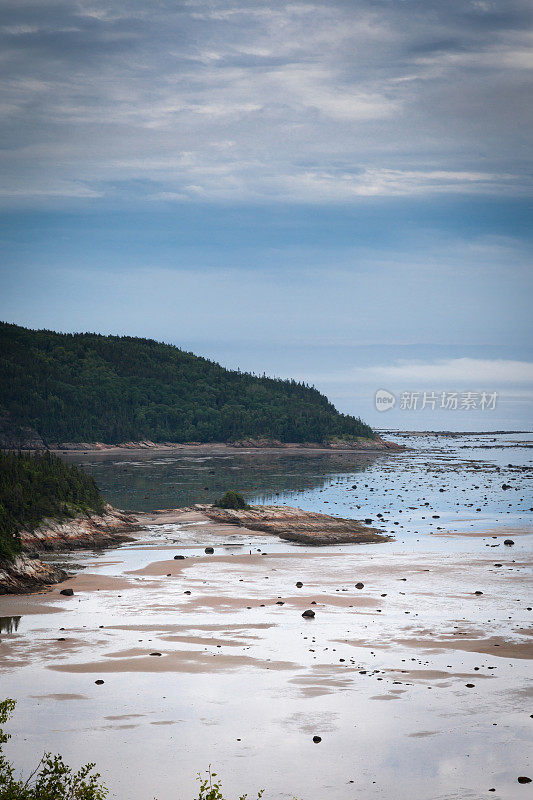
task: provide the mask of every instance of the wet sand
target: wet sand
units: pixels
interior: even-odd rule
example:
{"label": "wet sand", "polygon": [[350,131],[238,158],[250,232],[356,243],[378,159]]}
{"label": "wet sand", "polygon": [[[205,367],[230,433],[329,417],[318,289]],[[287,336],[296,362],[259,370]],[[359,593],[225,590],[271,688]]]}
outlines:
{"label": "wet sand", "polygon": [[[107,554],[101,561],[88,557],[88,569],[46,594],[1,599],[2,614],[21,615],[25,625],[1,638],[0,663],[4,692],[20,700],[15,724],[23,731],[30,715],[46,723],[53,707],[55,746],[72,762],[95,759],[116,798],[173,800],[178,775],[182,800],[193,796],[195,772],[213,762],[221,771],[229,792],[268,786],[268,798],[288,798],[287,786],[305,800],[385,797],[422,800],[439,798],[524,797],[515,775],[529,772],[527,732],[532,726],[526,698],[532,648],[530,559],[524,549],[499,554],[501,568],[485,550],[483,538],[473,538],[468,552],[413,551],[396,543],[311,550],[255,536],[252,549],[243,535],[238,554],[224,553],[224,537],[193,527],[194,540],[175,548],[185,559],[168,558],[171,541],[159,541],[160,551],[144,549],[145,539]],[[40,722],[32,738],[32,755],[47,738]],[[155,774],[147,768],[156,747],[163,768]],[[215,555],[205,555],[201,547],[207,540],[215,546]],[[31,763],[30,753],[18,754],[21,766]],[[65,585],[74,589],[73,598],[58,594]],[[307,607],[316,611],[314,620],[300,616]],[[313,744],[312,735],[323,737],[319,746]]]}

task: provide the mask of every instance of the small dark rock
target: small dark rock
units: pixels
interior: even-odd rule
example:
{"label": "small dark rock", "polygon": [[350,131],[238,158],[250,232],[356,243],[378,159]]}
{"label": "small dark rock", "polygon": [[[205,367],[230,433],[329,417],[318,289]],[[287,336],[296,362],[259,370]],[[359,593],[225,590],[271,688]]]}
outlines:
{"label": "small dark rock", "polygon": [[174,556],[174,560],[181,560],[185,559],[185,556],[179,554]]}
{"label": "small dark rock", "polygon": [[355,588],[360,589],[364,588],[364,584],[361,582],[359,582],[355,584]]}
{"label": "small dark rock", "polygon": [[[316,735],[314,736],[313,737],[313,742],[316,743],[320,743],[322,740],[320,736]],[[519,780],[520,782],[520,779]]]}
{"label": "small dark rock", "polygon": [[212,547],[206,547],[204,552],[207,554],[213,554],[214,552],[214,548]]}
{"label": "small dark rock", "polygon": [[315,612],[312,610],[308,609],[302,613],[302,617],[307,618],[314,618],[315,616]]}
{"label": "small dark rock", "polygon": [[159,656],[163,655],[159,652],[153,652],[149,654],[151,655],[149,656]]}
{"label": "small dark rock", "polygon": [[68,588],[60,591],[60,594],[66,596],[73,596],[74,594],[73,589],[69,588]]}
{"label": "small dark rock", "polygon": [[364,520],[365,524],[369,525],[371,524],[373,520],[371,518],[367,518]]}
{"label": "small dark rock", "polygon": [[521,776],[517,778],[517,782],[521,784],[525,784],[533,782],[532,781],[532,779],[526,776]]}
{"label": "small dark rock", "polygon": [[100,685],[104,684],[104,680],[101,679],[97,679],[95,682],[96,685]]}
{"label": "small dark rock", "polygon": [[300,581],[299,580],[296,584],[297,589],[298,588],[302,588],[303,587],[303,583]]}
{"label": "small dark rock", "polygon": [[515,542],[511,539],[507,539],[505,540],[504,541],[504,545],[511,546],[515,544]]}

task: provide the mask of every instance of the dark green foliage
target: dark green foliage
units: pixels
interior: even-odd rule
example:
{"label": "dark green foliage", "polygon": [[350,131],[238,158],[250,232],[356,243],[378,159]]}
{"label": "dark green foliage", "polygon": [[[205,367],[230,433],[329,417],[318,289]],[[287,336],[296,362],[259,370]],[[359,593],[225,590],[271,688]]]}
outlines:
{"label": "dark green foliage", "polygon": [[[13,767],[2,753],[2,745],[11,737],[0,728],[0,799],[5,800],[105,800],[109,792],[100,782],[98,773],[93,773],[95,764],[87,764],[76,773],[62,761],[62,757],[46,753],[28,779],[17,778]],[[6,699],[0,703],[0,725],[5,724],[11,716],[15,705],[14,700]]]}
{"label": "dark green foliage", "polygon": [[60,458],[47,451],[32,453],[0,452],[0,558],[12,558],[21,548],[18,532],[22,529],[35,527],[44,517],[73,517],[80,513],[89,512],[101,513],[105,505],[93,478],[74,465],[65,464]]}
{"label": "dark green foliage", "polygon": [[322,442],[332,438],[373,437],[372,429],[357,418],[339,413],[323,394],[314,388],[296,381],[260,377],[226,369],[215,363],[172,346],[145,339],[84,334],[61,334],[48,331],[32,331],[15,325],[0,323],[0,405],[15,424],[34,428],[47,443],[104,441],[115,445],[128,440],[187,442],[233,441],[249,437],[276,439],[285,442]]}
{"label": "dark green foliage", "polygon": [[249,508],[242,495],[233,491],[226,491],[223,497],[216,501],[214,504],[217,507],[225,509],[244,509]]}

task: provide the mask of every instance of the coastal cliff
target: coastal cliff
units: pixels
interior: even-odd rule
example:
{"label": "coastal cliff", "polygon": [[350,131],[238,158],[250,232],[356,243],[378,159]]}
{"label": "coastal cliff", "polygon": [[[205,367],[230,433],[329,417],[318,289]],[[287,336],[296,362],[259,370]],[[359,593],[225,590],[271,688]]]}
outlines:
{"label": "coastal cliff", "polygon": [[116,509],[106,503],[103,514],[84,514],[69,520],[46,519],[34,529],[20,531],[20,540],[25,551],[55,551],[85,548],[101,548],[116,544],[130,539],[129,532],[140,529],[135,516]]}
{"label": "coastal cliff", "polygon": [[69,551],[76,549],[97,549],[112,546],[132,539],[128,534],[140,528],[137,518],[106,504],[103,514],[84,514],[69,520],[45,519],[35,529],[22,530],[19,534],[23,552],[10,559],[0,559],[0,594],[22,593],[41,590],[66,579],[67,573],[60,568],[46,563],[38,558],[38,553],[47,552]]}

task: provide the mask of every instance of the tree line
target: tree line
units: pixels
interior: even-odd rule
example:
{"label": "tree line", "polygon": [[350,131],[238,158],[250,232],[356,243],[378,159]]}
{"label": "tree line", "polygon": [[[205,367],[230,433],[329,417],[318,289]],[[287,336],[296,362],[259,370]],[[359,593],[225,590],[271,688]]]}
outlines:
{"label": "tree line", "polygon": [[358,418],[342,414],[315,388],[301,382],[259,376],[223,368],[218,364],[175,347],[148,339],[90,334],[62,334],[44,330],[36,331],[0,322],[0,407],[16,425],[29,426],[40,434],[46,443],[103,441],[112,444],[133,440],[184,442],[226,442],[250,437],[276,439],[285,442],[322,442],[333,438],[374,437],[372,429]]}

